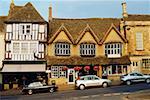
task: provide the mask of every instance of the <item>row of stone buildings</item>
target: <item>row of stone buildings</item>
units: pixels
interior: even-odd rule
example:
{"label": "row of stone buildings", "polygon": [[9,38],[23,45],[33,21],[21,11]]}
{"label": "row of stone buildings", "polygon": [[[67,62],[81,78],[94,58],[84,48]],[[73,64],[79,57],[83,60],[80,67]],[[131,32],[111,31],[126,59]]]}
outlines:
{"label": "row of stone buildings", "polygon": [[122,3],[123,18],[94,18],[76,19],[72,19],[52,18],[52,7],[49,7],[49,15],[48,22],[44,20],[42,16],[38,12],[30,2],[22,6],[18,6],[11,2],[8,16],[0,16],[0,46],[1,50],[0,55],[0,79],[1,89],[4,85],[4,89],[17,87],[23,84],[28,84],[33,81],[41,81],[46,80],[50,84],[51,80],[55,80],[57,84],[74,84],[75,79],[83,75],[93,74],[101,77],[105,76],[112,80],[119,80],[121,74],[125,74],[131,72],[140,72],[144,74],[150,74],[150,44],[149,46],[150,38],[150,15],[138,15],[128,14],[126,10],[126,3]]}

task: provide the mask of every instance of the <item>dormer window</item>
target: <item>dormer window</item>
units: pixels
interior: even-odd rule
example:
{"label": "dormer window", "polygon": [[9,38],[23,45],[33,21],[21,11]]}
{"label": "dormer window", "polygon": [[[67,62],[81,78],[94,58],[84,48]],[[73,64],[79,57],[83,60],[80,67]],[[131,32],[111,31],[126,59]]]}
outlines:
{"label": "dormer window", "polygon": [[105,55],[107,55],[107,57],[120,57],[122,53],[122,44],[120,43],[106,43],[105,46]]}
{"label": "dormer window", "polygon": [[56,43],[55,46],[55,55],[58,56],[69,56],[70,54],[70,44],[68,43]]}
{"label": "dormer window", "polygon": [[95,56],[95,44],[80,44],[80,55],[83,56]]}

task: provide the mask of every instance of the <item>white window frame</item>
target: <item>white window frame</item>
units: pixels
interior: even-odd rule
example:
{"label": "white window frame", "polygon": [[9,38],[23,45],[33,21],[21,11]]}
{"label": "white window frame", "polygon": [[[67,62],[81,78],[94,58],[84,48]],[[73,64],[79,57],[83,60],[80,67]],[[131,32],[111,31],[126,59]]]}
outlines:
{"label": "white window frame", "polygon": [[107,57],[121,57],[122,51],[122,43],[106,43],[105,46],[105,55],[107,55]]}
{"label": "white window frame", "polygon": [[86,44],[82,43],[84,44],[80,44],[80,55],[83,56],[95,56],[96,52],[96,45],[91,43],[92,44]]}
{"label": "white window frame", "polygon": [[[31,35],[32,33],[32,24],[19,24],[20,30],[20,34],[25,35]],[[22,28],[24,25],[24,32],[23,34],[23,29]],[[30,27],[28,30],[27,26],[31,26]],[[29,30],[29,33],[26,31]]]}
{"label": "white window frame", "polygon": [[58,56],[69,56],[70,54],[70,44],[68,43],[55,43],[55,55]]}
{"label": "white window frame", "polygon": [[144,49],[143,38],[143,34],[139,32],[137,32],[136,35],[136,50],[143,50]]}
{"label": "white window frame", "polygon": [[51,66],[51,77],[53,78],[57,78],[66,77],[66,71],[63,71],[63,67],[66,67],[64,66]]}

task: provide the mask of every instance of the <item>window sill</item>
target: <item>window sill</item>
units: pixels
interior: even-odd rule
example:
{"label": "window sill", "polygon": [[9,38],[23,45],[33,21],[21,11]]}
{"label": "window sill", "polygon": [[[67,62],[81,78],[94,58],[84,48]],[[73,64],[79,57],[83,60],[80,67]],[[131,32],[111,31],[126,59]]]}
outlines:
{"label": "window sill", "polygon": [[144,51],[144,49],[134,49],[137,51]]}
{"label": "window sill", "polygon": [[67,56],[67,57],[71,55],[56,55],[55,53],[55,56]]}
{"label": "window sill", "polygon": [[82,57],[95,57],[95,55],[79,55]]}

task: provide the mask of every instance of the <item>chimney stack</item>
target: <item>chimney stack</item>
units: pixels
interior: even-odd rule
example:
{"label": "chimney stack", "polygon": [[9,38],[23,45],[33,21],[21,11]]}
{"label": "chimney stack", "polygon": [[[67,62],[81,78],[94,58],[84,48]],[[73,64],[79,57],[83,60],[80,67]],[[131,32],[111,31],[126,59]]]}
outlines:
{"label": "chimney stack", "polygon": [[51,21],[52,21],[52,5],[50,3],[49,12],[49,16],[48,20]]}
{"label": "chimney stack", "polygon": [[128,16],[127,11],[126,7],[127,8],[126,2],[123,2],[122,5],[122,14],[123,18],[129,17]]}

